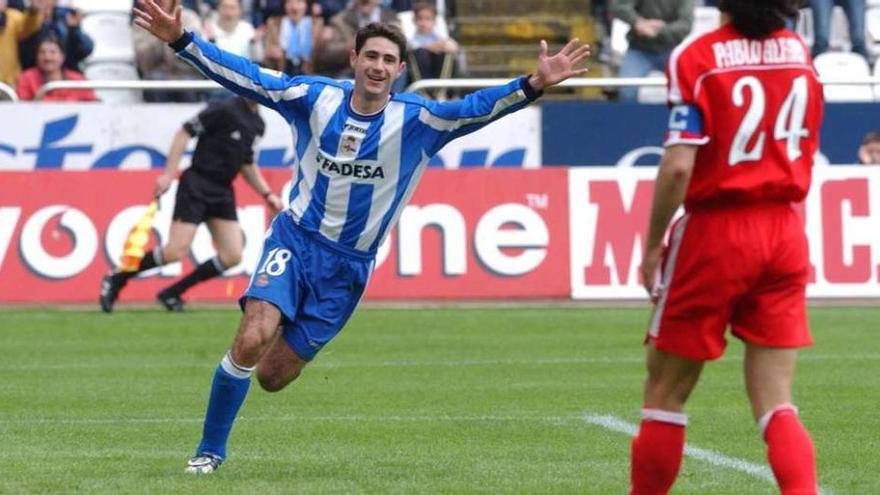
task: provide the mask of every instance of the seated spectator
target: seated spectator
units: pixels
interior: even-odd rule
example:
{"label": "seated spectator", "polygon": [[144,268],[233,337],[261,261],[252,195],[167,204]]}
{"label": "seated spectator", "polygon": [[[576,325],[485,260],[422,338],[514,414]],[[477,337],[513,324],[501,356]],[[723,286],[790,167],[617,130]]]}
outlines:
{"label": "seated spectator", "polygon": [[400,27],[396,12],[379,4],[379,0],[354,0],[346,9],[336,14],[322,30],[319,43],[314,47],[314,60],[316,73],[336,78],[349,78],[353,75],[349,59],[350,53],[354,49],[355,35],[357,30],[373,22],[381,22],[390,24]]}
{"label": "seated spectator", "polygon": [[314,15],[316,11],[312,11],[313,17],[308,16],[310,7],[308,0],[285,0],[285,17],[281,20],[279,48],[283,53],[284,61],[284,72],[291,75],[312,74],[312,56],[315,37],[324,23],[319,15]]}
{"label": "seated spectator", "polygon": [[25,40],[20,44],[19,51],[23,68],[27,69],[36,66],[37,48],[42,39],[51,36],[57,38],[66,52],[65,67],[69,69],[80,70],[80,63],[91,54],[94,48],[93,39],[80,29],[82,14],[78,9],[57,6],[57,0],[44,0],[41,9],[44,19],[40,31]]}
{"label": "seated spectator", "polygon": [[868,133],[864,136],[862,144],[858,151],[859,162],[864,165],[880,165],[880,130],[876,130]]}
{"label": "seated spectator", "polygon": [[451,38],[442,36],[436,31],[437,9],[432,3],[422,2],[416,4],[413,11],[416,27],[416,32],[408,42],[410,50],[410,60],[409,68],[411,79],[416,80],[426,78],[447,78],[452,77],[459,48],[457,42]]}
{"label": "seated spectator", "polygon": [[283,0],[252,0],[250,21],[257,30],[265,26],[267,21],[271,18],[280,18],[283,14]]}
{"label": "seated spectator", "polygon": [[[134,25],[132,28],[136,65],[141,78],[147,80],[200,80],[204,77],[192,66],[176,56],[173,50],[168,49],[168,45],[138,26]],[[144,102],[192,102],[203,101],[205,97],[204,93],[189,90],[185,91],[144,91]],[[189,31],[201,34],[202,24],[200,17],[196,12],[185,7],[182,12],[182,17],[184,28]],[[159,0],[158,4],[167,11],[171,8],[174,0]]]}
{"label": "seated spectator", "polygon": [[325,23],[329,22],[331,18],[346,8],[348,4],[348,0],[316,0],[314,3],[315,15],[320,15]]}
{"label": "seated spectator", "polygon": [[18,48],[19,42],[39,31],[44,20],[39,8],[41,0],[34,0],[34,8],[23,11],[7,8],[7,0],[0,0],[0,82],[14,86],[21,72],[21,62]]}
{"label": "seated spectator", "polygon": [[271,69],[280,71],[284,70],[284,53],[279,43],[281,19],[284,15],[284,0],[254,0],[253,9],[253,24],[256,29],[255,36],[257,42],[256,46],[262,51],[262,57],[259,57],[261,65]]}
{"label": "seated spectator", "polygon": [[[37,52],[37,66],[26,70],[22,73],[18,81],[16,90],[21,100],[33,100],[40,89],[48,82],[64,80],[79,81],[84,80],[83,74],[64,66],[65,53],[60,41],[54,37],[50,36],[40,41]],[[42,101],[97,101],[97,97],[91,89],[59,89],[47,92]]]}
{"label": "seated spectator", "polygon": [[868,60],[869,58],[865,42],[865,16],[866,4],[865,0],[810,0],[809,5],[812,11],[814,35],[814,40],[812,49],[813,57],[828,51],[831,26],[832,11],[835,5],[839,5],[844,9],[849,27],[849,35],[851,43],[851,51],[860,54]]}
{"label": "seated spectator", "polygon": [[203,33],[208,40],[213,42],[220,48],[240,56],[250,59],[254,58],[253,44],[255,40],[255,30],[251,23],[241,18],[241,7],[240,0],[219,0],[216,15],[210,17],[205,23]]}
{"label": "seated spectator", "polygon": [[[183,0],[178,2],[185,9],[191,10],[197,13],[201,17],[207,16],[211,12],[217,8],[217,0]],[[135,5],[137,4],[137,0],[134,1]]]}
{"label": "seated spectator", "polygon": [[[633,0],[617,0],[611,5],[614,16],[629,24],[631,28],[628,34],[629,47],[620,66],[619,77],[636,78],[644,77],[652,71],[665,71],[667,63],[673,49],[690,33],[693,22],[694,0],[660,0],[649,2]],[[636,101],[638,88],[633,86],[621,88],[620,95],[622,101]]]}
{"label": "seated spectator", "polygon": [[[392,9],[396,12],[402,12],[412,10],[414,10],[415,5],[419,1],[407,0],[382,0],[382,5]],[[431,4],[434,5],[433,1]]]}

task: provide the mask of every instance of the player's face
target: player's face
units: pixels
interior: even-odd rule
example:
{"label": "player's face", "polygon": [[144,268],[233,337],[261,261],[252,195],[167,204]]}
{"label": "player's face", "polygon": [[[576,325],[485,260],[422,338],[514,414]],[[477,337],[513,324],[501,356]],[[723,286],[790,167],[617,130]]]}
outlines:
{"label": "player's face", "polygon": [[392,83],[402,72],[405,66],[400,59],[400,51],[397,45],[389,39],[382,37],[373,37],[366,40],[359,53],[352,51],[351,58],[351,63],[355,76],[355,86],[365,97],[386,98],[390,92]]}

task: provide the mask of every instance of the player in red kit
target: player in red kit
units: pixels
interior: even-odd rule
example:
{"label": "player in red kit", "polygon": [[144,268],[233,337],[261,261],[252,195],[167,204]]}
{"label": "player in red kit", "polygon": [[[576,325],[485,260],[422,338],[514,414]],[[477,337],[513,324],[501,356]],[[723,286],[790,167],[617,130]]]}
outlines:
{"label": "player in red kit", "polygon": [[[682,459],[687,418],[682,409],[706,362],[723,356],[726,328],[745,343],[745,381],[753,415],[767,444],[769,462],[783,495],[818,493],[814,447],[792,404],[791,387],[797,349],[812,344],[807,324],[805,294],[809,271],[808,248],[802,219],[793,206],[807,195],[822,116],[822,89],[817,80],[807,46],[784,25],[798,14],[799,0],[721,0],[722,25],[718,30],[686,40],[671,55],[668,72],[671,111],[665,152],[658,174],[642,268],[643,282],[655,304],[647,338],[647,376],[640,429],[632,444],[631,495],[666,494],[675,481]],[[686,214],[671,227],[667,248],[662,244],[671,218],[683,202]]]}

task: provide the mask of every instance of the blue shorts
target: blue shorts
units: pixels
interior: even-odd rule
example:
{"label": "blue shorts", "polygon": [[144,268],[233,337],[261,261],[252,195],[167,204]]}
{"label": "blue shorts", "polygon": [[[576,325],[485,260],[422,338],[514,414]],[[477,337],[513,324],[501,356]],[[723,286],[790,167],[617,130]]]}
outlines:
{"label": "blue shorts", "polygon": [[363,294],[373,268],[374,258],[371,254],[361,254],[333,245],[318,234],[305,231],[296,224],[286,211],[276,216],[267,232],[259,262],[246,291],[239,301],[243,310],[247,298],[263,300],[274,304],[282,313],[283,337],[297,355],[307,361],[313,359],[323,346],[338,334],[354,311]]}

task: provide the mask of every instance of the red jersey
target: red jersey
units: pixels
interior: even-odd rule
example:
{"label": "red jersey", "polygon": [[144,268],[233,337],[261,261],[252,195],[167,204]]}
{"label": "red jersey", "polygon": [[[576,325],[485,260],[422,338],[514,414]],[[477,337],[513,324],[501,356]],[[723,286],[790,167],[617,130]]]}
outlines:
{"label": "red jersey", "polygon": [[817,150],[823,109],[822,90],[813,67],[809,49],[798,35],[783,28],[763,39],[747,39],[729,23],[714,31],[686,40],[673,51],[668,66],[669,94],[671,112],[666,144],[700,144],[685,201],[686,210],[715,205],[803,200],[809,188],[814,154]]}

